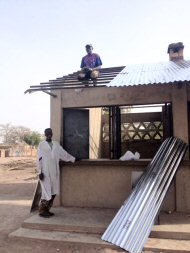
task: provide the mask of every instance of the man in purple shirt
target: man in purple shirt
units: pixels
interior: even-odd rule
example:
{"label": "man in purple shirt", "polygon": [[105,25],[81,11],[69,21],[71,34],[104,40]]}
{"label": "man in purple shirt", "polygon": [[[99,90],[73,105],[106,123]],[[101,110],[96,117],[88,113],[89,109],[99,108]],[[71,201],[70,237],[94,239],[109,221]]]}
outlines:
{"label": "man in purple shirt", "polygon": [[93,50],[93,48],[91,44],[87,44],[86,47],[86,49],[87,55],[82,58],[81,65],[81,71],[78,76],[78,80],[80,81],[92,79],[93,83],[96,84],[96,79],[97,79],[99,75],[99,71],[97,71],[101,68],[102,62],[100,56],[97,54],[92,52]]}

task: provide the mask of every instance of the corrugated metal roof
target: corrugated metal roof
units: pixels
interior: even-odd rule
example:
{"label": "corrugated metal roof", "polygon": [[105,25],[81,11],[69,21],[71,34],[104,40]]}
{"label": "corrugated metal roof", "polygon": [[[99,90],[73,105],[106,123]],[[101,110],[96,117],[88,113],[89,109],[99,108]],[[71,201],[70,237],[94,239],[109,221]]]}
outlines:
{"label": "corrugated metal roof", "polygon": [[128,65],[106,86],[110,87],[114,87],[134,85],[153,84],[159,84],[169,83],[177,81],[190,81],[190,61],[180,60],[175,62],[173,61],[154,63],[140,64],[132,65]]}
{"label": "corrugated metal roof", "polygon": [[103,235],[102,239],[120,247],[131,253],[138,253],[142,252],[143,247],[146,242],[151,231],[151,229],[159,212],[161,206],[169,187],[181,161],[187,149],[187,144],[176,138],[169,138],[164,142],[147,168],[146,172],[142,176],[128,199],[123,204]]}

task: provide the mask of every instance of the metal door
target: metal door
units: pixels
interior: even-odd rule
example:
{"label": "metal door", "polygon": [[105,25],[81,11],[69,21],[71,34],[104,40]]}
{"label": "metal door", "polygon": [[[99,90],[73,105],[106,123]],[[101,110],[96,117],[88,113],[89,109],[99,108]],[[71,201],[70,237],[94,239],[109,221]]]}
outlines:
{"label": "metal door", "polygon": [[64,109],[63,112],[63,145],[64,149],[75,157],[82,159],[88,159],[89,157],[89,110],[85,109]]}

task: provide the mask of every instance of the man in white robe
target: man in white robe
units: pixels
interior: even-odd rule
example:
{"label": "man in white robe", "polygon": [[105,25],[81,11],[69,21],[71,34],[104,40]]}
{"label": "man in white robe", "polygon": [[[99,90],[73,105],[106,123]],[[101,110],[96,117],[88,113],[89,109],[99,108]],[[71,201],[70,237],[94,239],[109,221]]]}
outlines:
{"label": "man in white robe", "polygon": [[37,157],[38,155],[38,168],[39,176],[42,192],[41,196],[41,200],[39,208],[39,215],[42,217],[48,218],[54,214],[50,211],[51,206],[52,208],[54,197],[55,199],[56,194],[59,194],[60,184],[60,178],[59,161],[62,160],[68,162],[75,162],[75,157],[74,157],[65,151],[58,142],[52,141],[52,139],[53,133],[51,128],[47,128],[44,132],[45,134],[46,140],[43,141],[39,143]]}

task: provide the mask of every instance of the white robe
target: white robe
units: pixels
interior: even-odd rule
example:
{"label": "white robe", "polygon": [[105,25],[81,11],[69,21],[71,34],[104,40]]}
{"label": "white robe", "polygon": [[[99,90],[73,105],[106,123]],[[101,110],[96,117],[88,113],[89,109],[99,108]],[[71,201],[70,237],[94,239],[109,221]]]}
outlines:
{"label": "white robe", "polygon": [[52,141],[53,145],[51,150],[51,148],[47,141],[43,140],[45,141],[40,142],[39,146],[38,147],[37,159],[38,163],[38,172],[44,174],[44,179],[40,180],[42,191],[41,199],[50,200],[52,196],[52,195],[59,194],[60,186],[60,178],[59,161],[62,160],[67,162],[72,161],[70,162],[75,162],[75,158],[64,150],[60,145],[60,144],[54,141]]}

